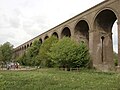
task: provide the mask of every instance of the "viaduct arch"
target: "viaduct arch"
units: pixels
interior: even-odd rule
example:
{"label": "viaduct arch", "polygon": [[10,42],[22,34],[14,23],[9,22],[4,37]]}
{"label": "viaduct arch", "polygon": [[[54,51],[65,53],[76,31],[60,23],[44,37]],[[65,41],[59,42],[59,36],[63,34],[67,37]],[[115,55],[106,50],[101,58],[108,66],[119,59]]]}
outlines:
{"label": "viaduct arch", "polygon": [[67,36],[77,41],[77,42],[81,42],[82,41],[87,44],[91,57],[93,67],[94,67],[100,70],[110,70],[114,69],[113,54],[112,28],[115,21],[117,20],[118,32],[118,59],[119,57],[118,63],[120,66],[120,8],[120,0],[106,0],[89,9],[79,14],[64,22],[58,25],[43,33],[28,41],[19,46],[14,49],[14,53],[17,57],[18,56],[25,52],[26,49],[32,45],[31,43],[36,39],[39,39],[41,43],[42,42],[45,42],[43,41],[53,35],[57,36],[60,39],[65,36]]}
{"label": "viaduct arch", "polygon": [[57,32],[55,32],[51,35],[56,37],[59,38],[58,34],[57,33]]}
{"label": "viaduct arch", "polygon": [[76,24],[74,29],[75,35],[77,37],[75,37],[78,42],[84,41],[82,42],[85,42],[88,46],[89,44],[89,26],[87,22],[88,21],[83,20],[79,20],[81,21],[77,22],[77,24]]}
{"label": "viaduct arch", "polygon": [[61,34],[61,38],[66,37],[71,37],[71,29],[70,31],[69,27],[65,27],[62,31]]}

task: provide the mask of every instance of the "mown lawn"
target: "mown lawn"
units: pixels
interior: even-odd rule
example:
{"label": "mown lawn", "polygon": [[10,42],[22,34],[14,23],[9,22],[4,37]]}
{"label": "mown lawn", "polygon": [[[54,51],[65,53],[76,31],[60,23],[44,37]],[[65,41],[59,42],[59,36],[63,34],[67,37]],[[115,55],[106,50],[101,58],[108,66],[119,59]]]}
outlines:
{"label": "mown lawn", "polygon": [[120,73],[108,73],[98,72],[91,70],[82,70],[79,72],[75,72],[61,71],[57,69],[39,69],[41,70],[27,71],[0,71],[0,90],[120,90]]}

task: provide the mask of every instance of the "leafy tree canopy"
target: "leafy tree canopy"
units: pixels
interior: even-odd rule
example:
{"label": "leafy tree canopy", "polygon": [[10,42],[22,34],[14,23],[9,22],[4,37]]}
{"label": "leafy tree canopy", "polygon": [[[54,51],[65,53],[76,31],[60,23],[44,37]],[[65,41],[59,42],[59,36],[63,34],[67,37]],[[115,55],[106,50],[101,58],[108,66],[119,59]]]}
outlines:
{"label": "leafy tree canopy", "polygon": [[35,40],[31,46],[32,47],[29,47],[25,53],[21,56],[18,57],[17,60],[18,61],[22,64],[24,65],[28,65],[32,66],[40,64],[39,63],[37,58],[36,60],[37,55],[38,55],[41,44],[42,43],[38,40]]}
{"label": "leafy tree canopy", "polygon": [[49,37],[51,38],[46,39],[43,43],[40,48],[39,54],[39,58],[41,61],[41,65],[44,66],[51,67],[53,63],[52,63],[50,58],[48,54],[46,53],[50,52],[50,49],[53,45],[55,43],[58,41],[58,38],[54,36]]}
{"label": "leafy tree canopy", "polygon": [[113,52],[113,57],[114,55],[113,59],[114,57],[114,63],[116,67],[118,64],[118,54],[115,52]]}
{"label": "leafy tree canopy", "polygon": [[72,40],[68,37],[64,37],[64,38],[60,40],[51,47],[50,52],[51,53],[48,53],[52,59],[57,65],[58,63],[58,66],[69,67],[67,68],[74,67],[80,67],[80,66],[84,67],[89,61],[89,55],[88,50],[85,44],[83,43],[78,44],[74,41]]}
{"label": "leafy tree canopy", "polygon": [[11,61],[13,53],[13,45],[12,45],[8,42],[4,43],[4,44],[0,46],[0,60],[4,62]]}

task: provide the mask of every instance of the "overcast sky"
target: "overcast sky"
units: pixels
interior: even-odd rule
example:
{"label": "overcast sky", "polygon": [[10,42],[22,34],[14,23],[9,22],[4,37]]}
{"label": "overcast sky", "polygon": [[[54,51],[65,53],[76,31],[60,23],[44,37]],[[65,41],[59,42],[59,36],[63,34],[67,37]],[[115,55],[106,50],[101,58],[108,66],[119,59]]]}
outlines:
{"label": "overcast sky", "polygon": [[40,34],[61,23],[70,18],[80,13],[97,4],[105,0],[0,0],[0,44],[2,44],[6,42],[7,41],[14,45],[14,47],[16,47],[27,41]]}

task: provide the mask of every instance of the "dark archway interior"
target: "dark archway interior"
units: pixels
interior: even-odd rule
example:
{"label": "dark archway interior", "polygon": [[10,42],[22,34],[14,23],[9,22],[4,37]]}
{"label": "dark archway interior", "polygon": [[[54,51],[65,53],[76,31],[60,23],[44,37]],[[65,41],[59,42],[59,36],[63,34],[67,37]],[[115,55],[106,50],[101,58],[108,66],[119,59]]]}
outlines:
{"label": "dark archway interior", "polygon": [[[99,31],[99,35],[101,36],[97,36],[95,39],[96,42],[98,42],[98,44],[101,43],[101,47],[97,47],[95,48],[100,48],[99,51],[99,55],[101,55],[100,58],[101,56],[101,61],[104,62],[108,62],[106,63],[112,64],[113,62],[113,48],[112,33],[112,29],[113,25],[117,19],[117,18],[114,12],[108,9],[104,9],[106,10],[101,11],[97,16],[95,20],[94,26],[95,24],[94,29],[97,31]],[[97,43],[96,44],[97,46]]]}
{"label": "dark archway interior", "polygon": [[82,20],[78,22],[75,28],[75,34],[78,40],[81,39],[87,39],[85,40],[89,41],[89,28],[88,23],[84,20]]}
{"label": "dark archway interior", "polygon": [[105,31],[106,32],[111,32],[112,28],[113,25],[117,18],[114,12],[110,10],[106,9],[107,10],[104,10],[98,14],[98,16],[96,18],[95,22],[95,26],[98,26],[96,28],[98,29],[99,28]]}
{"label": "dark archway interior", "polygon": [[27,49],[29,46],[29,44],[27,44]]}
{"label": "dark archway interior", "polygon": [[45,40],[50,37],[46,36],[45,36],[44,40]]}
{"label": "dark archway interior", "polygon": [[24,48],[26,49],[26,45]]}
{"label": "dark archway interior", "polygon": [[32,42],[31,41],[30,46],[32,46]]}
{"label": "dark archway interior", "polygon": [[69,28],[67,27],[66,27],[62,30],[61,37],[65,37],[63,36],[67,37],[71,37],[71,33]]}
{"label": "dark archway interior", "polygon": [[51,35],[57,37],[58,39],[58,34],[55,32]]}
{"label": "dark archway interior", "polygon": [[42,39],[40,38],[39,40],[42,45]]}

